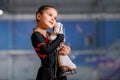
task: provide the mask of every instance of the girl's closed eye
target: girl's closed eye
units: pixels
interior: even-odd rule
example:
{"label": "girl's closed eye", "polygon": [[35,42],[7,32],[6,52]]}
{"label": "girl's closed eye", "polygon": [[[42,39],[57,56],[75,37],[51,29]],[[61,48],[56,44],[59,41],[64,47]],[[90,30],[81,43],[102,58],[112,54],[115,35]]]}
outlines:
{"label": "girl's closed eye", "polygon": [[47,14],[52,17],[52,14],[50,13]]}
{"label": "girl's closed eye", "polygon": [[56,20],[57,20],[57,17],[53,18]]}

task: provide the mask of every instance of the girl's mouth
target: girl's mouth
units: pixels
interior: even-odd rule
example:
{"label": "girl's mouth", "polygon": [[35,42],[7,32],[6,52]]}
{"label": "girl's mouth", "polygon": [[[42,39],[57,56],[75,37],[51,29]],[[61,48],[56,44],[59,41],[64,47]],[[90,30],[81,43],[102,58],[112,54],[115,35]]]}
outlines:
{"label": "girl's mouth", "polygon": [[49,21],[52,25],[53,25],[53,22]]}

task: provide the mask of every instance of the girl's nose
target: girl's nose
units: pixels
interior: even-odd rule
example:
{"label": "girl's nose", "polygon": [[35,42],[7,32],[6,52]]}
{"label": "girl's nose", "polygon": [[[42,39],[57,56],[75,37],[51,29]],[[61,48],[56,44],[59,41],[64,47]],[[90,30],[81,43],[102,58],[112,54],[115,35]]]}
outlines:
{"label": "girl's nose", "polygon": [[54,18],[52,18],[52,21],[54,21]]}

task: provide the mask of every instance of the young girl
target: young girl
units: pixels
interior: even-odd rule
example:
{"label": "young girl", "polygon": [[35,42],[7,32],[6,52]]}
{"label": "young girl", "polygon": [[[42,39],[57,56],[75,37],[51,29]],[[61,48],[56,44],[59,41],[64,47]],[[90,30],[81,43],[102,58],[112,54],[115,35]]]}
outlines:
{"label": "young girl", "polygon": [[37,54],[41,60],[41,67],[39,68],[36,80],[67,80],[66,76],[61,75],[64,73],[60,70],[60,69],[57,63],[58,59],[57,61],[57,48],[63,40],[64,39],[64,35],[59,32],[55,34],[57,34],[57,38],[53,41],[51,42],[50,43],[48,39],[50,35],[51,34],[46,31],[51,28],[52,28],[56,25],[57,11],[53,6],[48,5],[44,5],[40,7],[36,13],[36,17],[37,25],[32,34],[31,37],[32,44]]}

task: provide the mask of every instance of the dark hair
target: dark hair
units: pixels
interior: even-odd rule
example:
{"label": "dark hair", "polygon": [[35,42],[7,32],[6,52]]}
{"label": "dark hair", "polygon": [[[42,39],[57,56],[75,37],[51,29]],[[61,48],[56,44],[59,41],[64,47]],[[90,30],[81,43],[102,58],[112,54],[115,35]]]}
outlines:
{"label": "dark hair", "polygon": [[36,13],[41,13],[42,14],[44,10],[50,8],[55,8],[53,9],[57,10],[54,6],[50,5],[43,5],[40,7],[39,8]]}
{"label": "dark hair", "polygon": [[[57,10],[54,6],[50,5],[43,5],[40,7],[39,8],[36,13],[36,17],[38,13],[42,14],[44,10],[48,9],[49,8],[54,8],[57,12]],[[37,19],[36,20],[37,22]]]}

